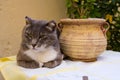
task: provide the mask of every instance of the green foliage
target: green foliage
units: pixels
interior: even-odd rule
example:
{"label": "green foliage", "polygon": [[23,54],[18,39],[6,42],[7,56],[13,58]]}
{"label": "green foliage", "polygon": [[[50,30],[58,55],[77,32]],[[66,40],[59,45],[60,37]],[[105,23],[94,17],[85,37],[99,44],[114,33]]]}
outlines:
{"label": "green foliage", "polygon": [[90,18],[88,17],[93,18],[102,18],[106,19],[106,21],[110,24],[110,28],[108,32],[107,31],[108,43],[107,49],[113,50],[116,51],[120,51],[120,0],[66,0],[67,14],[69,18]]}

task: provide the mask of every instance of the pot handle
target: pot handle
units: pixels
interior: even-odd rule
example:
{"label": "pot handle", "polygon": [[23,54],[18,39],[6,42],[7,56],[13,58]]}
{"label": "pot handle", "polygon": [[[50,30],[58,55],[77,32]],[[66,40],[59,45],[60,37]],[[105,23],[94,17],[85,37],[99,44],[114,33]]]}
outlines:
{"label": "pot handle", "polygon": [[62,23],[58,23],[57,27],[57,31],[58,37],[59,38],[62,31],[63,27]]}
{"label": "pot handle", "polygon": [[62,32],[63,27],[62,23],[58,23],[58,28],[59,32]]}
{"label": "pot handle", "polygon": [[[102,27],[100,27],[105,37],[106,37],[106,33],[110,27],[109,23],[108,22],[104,22],[101,26]],[[106,28],[103,26],[107,25],[107,27]]]}

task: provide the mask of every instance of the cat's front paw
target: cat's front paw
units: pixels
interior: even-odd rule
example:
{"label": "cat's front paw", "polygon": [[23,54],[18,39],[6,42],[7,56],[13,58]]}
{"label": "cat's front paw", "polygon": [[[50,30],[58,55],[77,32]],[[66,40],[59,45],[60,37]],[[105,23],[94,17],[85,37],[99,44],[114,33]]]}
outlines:
{"label": "cat's front paw", "polygon": [[37,62],[33,61],[19,61],[18,59],[17,63],[18,65],[23,67],[26,68],[39,68],[39,64]]}
{"label": "cat's front paw", "polygon": [[60,65],[61,62],[53,61],[49,61],[51,62],[44,63],[43,67],[52,68],[56,67],[56,66]]}

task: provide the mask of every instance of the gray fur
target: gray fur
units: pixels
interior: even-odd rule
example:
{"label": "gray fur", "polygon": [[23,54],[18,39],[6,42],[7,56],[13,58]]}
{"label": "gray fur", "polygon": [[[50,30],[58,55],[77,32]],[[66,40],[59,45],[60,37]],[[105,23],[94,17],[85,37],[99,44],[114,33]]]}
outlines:
{"label": "gray fur", "polygon": [[[30,47],[31,45],[34,51],[36,46],[40,47],[41,45],[46,44],[46,47],[45,48],[51,47],[52,46],[55,50],[57,53],[57,57],[53,60],[43,63],[43,66],[41,67],[45,67],[52,68],[57,66],[60,65],[63,59],[63,55],[61,54],[60,49],[59,43],[56,31],[56,23],[53,21],[51,21],[47,22],[49,21],[39,20],[34,20],[28,17],[24,18],[26,19],[26,25],[23,30],[22,35],[22,40],[20,49],[17,56],[17,61],[18,65],[23,67],[30,68],[36,68],[40,67],[38,62],[26,54],[24,52],[30,49],[29,45]],[[42,53],[40,52],[39,52],[40,54]],[[35,53],[34,55],[36,55]]]}

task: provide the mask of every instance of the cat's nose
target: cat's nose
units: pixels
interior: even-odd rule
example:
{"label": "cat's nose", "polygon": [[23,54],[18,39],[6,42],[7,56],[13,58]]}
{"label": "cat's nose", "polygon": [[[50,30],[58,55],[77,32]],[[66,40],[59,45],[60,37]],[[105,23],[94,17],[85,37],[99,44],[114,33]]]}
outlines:
{"label": "cat's nose", "polygon": [[32,44],[33,48],[37,45],[36,44]]}

